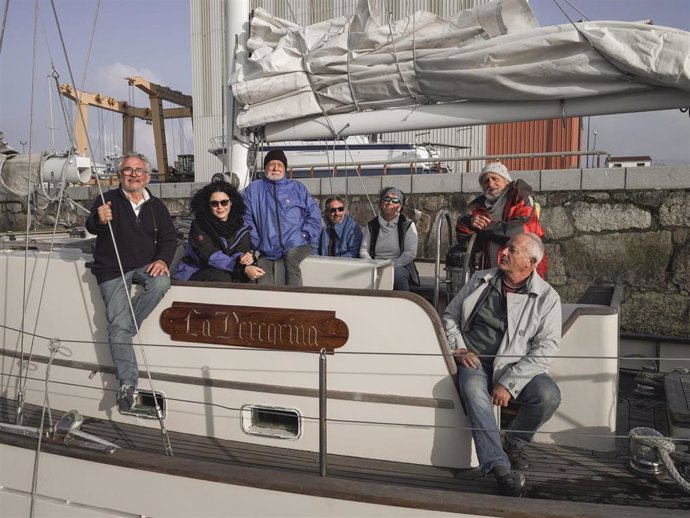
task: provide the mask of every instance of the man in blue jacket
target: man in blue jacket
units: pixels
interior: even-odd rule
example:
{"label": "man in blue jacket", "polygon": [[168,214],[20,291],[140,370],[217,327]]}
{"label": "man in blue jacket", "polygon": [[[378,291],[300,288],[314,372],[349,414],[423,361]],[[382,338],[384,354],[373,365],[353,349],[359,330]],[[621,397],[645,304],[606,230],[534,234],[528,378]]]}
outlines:
{"label": "man in blue jacket", "polygon": [[[264,177],[253,182],[245,189],[245,223],[251,227],[250,240],[253,248],[261,252],[257,265],[265,271],[265,275],[257,280],[261,284],[282,284],[300,287],[303,283],[300,264],[311,252],[313,243],[317,242],[321,231],[320,211],[317,203],[302,183],[286,178],[287,158],[282,150],[271,150],[264,159]],[[284,271],[284,282],[279,281]]]}
{"label": "man in blue jacket", "polygon": [[[86,229],[97,236],[91,271],[96,277],[105,306],[108,325],[108,338],[112,357],[120,386],[116,396],[120,411],[129,411],[136,401],[139,371],[132,343],[132,338],[143,321],[153,310],[163,297],[170,286],[170,276],[169,267],[173,259],[177,244],[176,232],[171,216],[162,201],[151,194],[145,187],[150,180],[151,167],[144,155],[132,152],[125,155],[118,166],[120,188],[111,190],[96,199],[86,222]],[[129,304],[131,284],[138,284],[143,288],[138,296]],[[136,322],[136,328],[132,316],[132,308]]]}
{"label": "man in blue jacket", "polygon": [[362,239],[362,232],[356,221],[348,215],[343,198],[339,196],[330,196],[325,203],[325,216],[326,226],[322,231],[318,242],[313,244],[313,255],[359,258]]}

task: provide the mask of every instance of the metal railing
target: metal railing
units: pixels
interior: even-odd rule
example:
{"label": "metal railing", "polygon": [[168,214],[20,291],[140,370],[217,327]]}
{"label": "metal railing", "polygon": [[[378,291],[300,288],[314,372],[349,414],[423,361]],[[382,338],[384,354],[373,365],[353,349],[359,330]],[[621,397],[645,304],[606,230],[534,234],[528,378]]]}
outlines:
{"label": "metal railing", "polygon": [[452,231],[453,227],[450,213],[446,210],[442,208],[436,215],[433,228],[436,228],[435,239],[435,245],[436,249],[435,253],[434,272],[433,297],[433,306],[438,312],[439,306],[438,306],[440,286],[441,282],[448,284],[448,278],[442,280],[440,275],[441,263],[440,257],[441,253],[441,235],[442,223],[445,218],[448,228],[448,239],[449,247],[453,240],[453,235]]}
{"label": "metal railing", "polygon": [[[293,177],[305,177],[297,174],[306,173],[311,178],[318,177],[317,172],[325,170],[332,176],[337,177],[344,169],[346,174],[351,171],[357,171],[357,175],[362,175],[368,167],[374,167],[382,169],[384,176],[389,174],[391,166],[408,165],[409,174],[426,174],[444,172],[453,173],[447,166],[453,162],[465,162],[464,172],[470,172],[470,166],[472,162],[483,162],[495,160],[509,160],[551,158],[563,158],[577,156],[595,156],[597,169],[601,164],[601,157],[610,155],[607,151],[593,150],[591,151],[580,151],[504,154],[448,156],[428,158],[404,159],[399,159],[383,161],[379,160],[368,161],[335,163],[335,162],[308,163],[296,168],[288,168],[288,176]],[[424,164],[421,168],[416,164]],[[398,171],[402,168],[394,168]]]}

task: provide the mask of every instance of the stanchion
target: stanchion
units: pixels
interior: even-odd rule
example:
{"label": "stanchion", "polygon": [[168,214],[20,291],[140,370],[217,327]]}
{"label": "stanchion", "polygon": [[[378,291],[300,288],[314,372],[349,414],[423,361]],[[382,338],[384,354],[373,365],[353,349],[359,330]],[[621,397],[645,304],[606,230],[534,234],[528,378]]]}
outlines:
{"label": "stanchion", "polygon": [[327,381],[326,350],[322,348],[320,351],[319,366],[319,445],[320,467],[320,476],[325,477],[327,470]]}

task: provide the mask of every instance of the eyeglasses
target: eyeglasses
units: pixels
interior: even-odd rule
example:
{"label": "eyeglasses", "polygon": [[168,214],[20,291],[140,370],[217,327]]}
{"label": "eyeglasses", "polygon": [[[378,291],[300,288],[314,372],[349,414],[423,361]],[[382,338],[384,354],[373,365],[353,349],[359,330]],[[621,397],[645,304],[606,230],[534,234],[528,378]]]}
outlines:
{"label": "eyeglasses", "polygon": [[396,197],[385,196],[383,199],[384,202],[394,204],[400,204],[400,199]]}
{"label": "eyeglasses", "polygon": [[147,174],[147,173],[146,169],[140,168],[125,167],[120,170],[124,175],[129,176],[136,174],[137,175],[142,175]]}
{"label": "eyeglasses", "polygon": [[209,201],[209,205],[214,208],[218,208],[219,206],[226,207],[230,204],[230,199],[224,199],[220,200],[213,200]]}
{"label": "eyeglasses", "polygon": [[328,210],[331,214],[335,214],[337,212],[342,212],[345,210],[343,206],[339,207],[337,207],[329,208]]}

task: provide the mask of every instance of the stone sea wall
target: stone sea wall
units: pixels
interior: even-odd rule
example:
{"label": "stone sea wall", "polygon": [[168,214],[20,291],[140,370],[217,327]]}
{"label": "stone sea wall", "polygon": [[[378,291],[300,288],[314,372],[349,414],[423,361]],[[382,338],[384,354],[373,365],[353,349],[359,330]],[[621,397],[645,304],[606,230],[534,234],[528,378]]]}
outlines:
{"label": "stone sea wall", "polygon": [[[616,169],[579,169],[514,173],[513,178],[522,178],[533,186],[542,209],[541,218],[546,234],[544,239],[549,257],[549,281],[560,293],[564,302],[575,302],[591,285],[620,285],[624,294],[621,314],[621,329],[631,333],[690,337],[690,166]],[[418,256],[433,259],[436,253],[436,223],[438,211],[447,210],[453,222],[467,211],[468,203],[479,194],[477,172],[430,177],[363,179],[368,193],[376,193],[384,186],[396,186],[406,193],[407,215],[416,215],[420,239]],[[349,211],[362,225],[373,216],[368,199],[375,205],[375,195],[365,196],[359,180],[306,180],[311,192],[323,200],[331,192],[344,192],[343,182],[350,182]],[[441,230],[441,258],[445,257],[449,233],[444,224]]]}
{"label": "stone sea wall", "polygon": [[[564,302],[575,302],[588,287],[594,285],[620,285],[625,290],[620,323],[623,331],[634,333],[690,337],[690,166],[616,169],[577,169],[513,173],[513,177],[526,180],[537,192],[535,197],[542,207],[541,218],[546,231],[545,242],[549,256],[549,281],[560,293]],[[467,205],[478,193],[478,173],[461,174],[351,178],[313,179],[303,181],[321,204],[330,193],[348,193],[347,202],[351,215],[364,225],[373,215],[372,208],[377,206],[376,196],[382,187],[395,186],[406,194],[406,212],[416,218],[420,236],[418,257],[433,259],[436,253],[436,233],[434,224],[440,211],[447,210],[453,222],[467,211]],[[151,184],[153,194],[161,197],[174,214],[187,215],[191,193],[203,184]],[[0,196],[0,230],[24,231],[26,221],[21,205]],[[97,194],[95,186],[67,190],[74,200],[88,207]],[[441,258],[448,247],[448,229],[444,224],[441,234]],[[75,223],[83,222],[83,215],[74,212],[68,217]]]}

